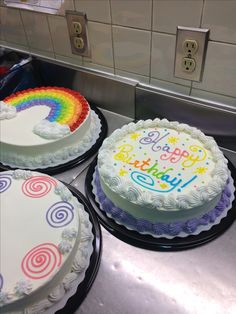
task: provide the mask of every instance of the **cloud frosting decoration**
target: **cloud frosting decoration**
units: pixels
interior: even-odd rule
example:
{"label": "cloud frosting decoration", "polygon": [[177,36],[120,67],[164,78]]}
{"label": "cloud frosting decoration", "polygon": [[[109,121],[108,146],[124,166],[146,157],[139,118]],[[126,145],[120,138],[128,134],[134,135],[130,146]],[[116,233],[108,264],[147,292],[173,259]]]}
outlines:
{"label": "cloud frosting decoration", "polygon": [[13,106],[9,105],[2,101],[0,101],[0,120],[9,119],[11,119],[15,117],[17,113],[16,108]]}
{"label": "cloud frosting decoration", "polygon": [[33,131],[36,134],[46,139],[58,139],[70,134],[71,133],[70,129],[68,125],[62,125],[56,122],[51,122],[45,119],[43,120],[34,126]]}

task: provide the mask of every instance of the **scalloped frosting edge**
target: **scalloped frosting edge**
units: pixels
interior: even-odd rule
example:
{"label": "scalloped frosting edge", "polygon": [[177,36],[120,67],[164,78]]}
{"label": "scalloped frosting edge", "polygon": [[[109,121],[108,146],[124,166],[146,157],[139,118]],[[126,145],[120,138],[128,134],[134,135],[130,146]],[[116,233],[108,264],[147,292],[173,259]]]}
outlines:
{"label": "scalloped frosting edge", "polygon": [[[217,144],[213,138],[205,135],[203,132],[196,128],[176,121],[170,122],[166,119],[159,119],[157,118],[153,120],[140,120],[136,123],[132,122],[116,130],[106,139],[104,141],[99,151],[98,158],[98,164],[99,174],[112,191],[120,195],[131,202],[138,205],[147,206],[154,209],[157,208],[163,210],[167,210],[190,209],[194,207],[200,206],[206,202],[211,200],[221,193],[225,186],[228,176],[228,172],[227,161]],[[193,138],[202,142],[205,148],[209,150],[212,154],[215,166],[211,173],[212,177],[211,181],[207,186],[198,188],[194,191],[190,191],[186,196],[176,196],[152,195],[144,198],[143,195],[142,190],[131,182],[128,184],[123,184],[122,179],[118,176],[110,176],[112,166],[111,163],[110,155],[114,145],[118,141],[128,134],[132,133],[144,128],[151,128],[153,127],[160,127],[173,129],[179,132],[184,132],[188,134]],[[130,200],[130,191],[135,191],[137,198]]]}
{"label": "scalloped frosting edge", "polygon": [[14,167],[12,168],[19,167],[23,167],[27,169],[36,169],[38,168],[45,169],[45,168],[57,166],[70,161],[80,156],[90,149],[96,142],[99,137],[101,130],[101,123],[99,118],[95,112],[91,109],[91,123],[90,128],[83,138],[78,141],[78,144],[57,151],[53,153],[42,154],[42,155],[36,157],[32,157],[21,155],[17,155],[13,153],[9,153],[1,151],[1,163],[7,166]]}
{"label": "scalloped frosting edge", "polygon": [[[57,180],[57,184],[53,192],[60,196],[63,201],[66,195],[67,200],[73,200],[73,203],[77,204],[78,215],[79,219],[79,233],[73,228],[67,228],[62,231],[61,237],[61,241],[58,246],[60,252],[64,255],[69,253],[72,249],[72,241],[75,241],[76,237],[80,236],[78,247],[71,268],[71,272],[66,275],[62,280],[62,284],[55,287],[52,292],[48,295],[47,299],[41,300],[37,303],[27,308],[27,313],[34,313],[38,311],[42,311],[47,309],[63,298],[65,294],[73,285],[74,280],[78,278],[82,274],[84,278],[86,269],[88,268],[93,250],[92,242],[94,237],[92,231],[92,225],[89,219],[89,214],[85,212],[84,207],[72,194],[69,189]],[[20,299],[25,295],[31,293],[31,284],[30,280],[21,279],[17,281],[12,292],[0,290],[0,308],[9,303],[13,297]],[[17,180],[21,179],[26,180],[33,176],[33,172],[27,170],[17,169],[13,171],[7,171],[11,174],[13,179]],[[60,289],[60,293],[54,301],[53,294]],[[16,314],[25,313],[26,309],[18,311],[12,311]],[[71,278],[72,274],[74,275],[72,281]]]}

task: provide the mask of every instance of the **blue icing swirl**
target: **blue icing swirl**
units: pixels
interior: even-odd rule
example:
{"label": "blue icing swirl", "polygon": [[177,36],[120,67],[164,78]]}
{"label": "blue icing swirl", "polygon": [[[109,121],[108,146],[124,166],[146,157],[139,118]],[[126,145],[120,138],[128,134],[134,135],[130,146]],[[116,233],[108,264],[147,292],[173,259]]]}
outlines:
{"label": "blue icing swirl", "polygon": [[12,182],[12,176],[9,174],[0,174],[0,193],[2,193],[6,191],[10,186]]}
{"label": "blue icing swirl", "polygon": [[70,203],[62,201],[61,201],[52,205],[48,210],[46,214],[46,219],[50,226],[57,228],[63,227],[67,225],[73,220],[74,216],[74,208]]}

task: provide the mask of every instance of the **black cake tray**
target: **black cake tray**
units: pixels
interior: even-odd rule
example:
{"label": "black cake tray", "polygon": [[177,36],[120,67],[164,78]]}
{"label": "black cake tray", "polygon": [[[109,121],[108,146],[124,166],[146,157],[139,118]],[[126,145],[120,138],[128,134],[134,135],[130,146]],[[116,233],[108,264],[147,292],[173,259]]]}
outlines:
{"label": "black cake tray", "polygon": [[95,279],[100,265],[102,250],[102,238],[101,229],[99,224],[98,219],[95,213],[91,208],[90,204],[83,195],[82,193],[72,186],[63,182],[69,189],[72,193],[78,200],[78,201],[84,205],[85,211],[89,214],[89,218],[92,224],[92,231],[94,236],[93,245],[93,250],[92,254],[90,258],[90,263],[88,268],[86,271],[84,280],[78,285],[77,290],[75,294],[69,298],[65,306],[61,309],[56,312],[56,314],[63,314],[74,313],[79,307],[86,297]]}
{"label": "black cake tray", "polygon": [[[70,161],[56,166],[45,168],[41,168],[33,169],[33,171],[35,171],[45,173],[49,175],[54,175],[65,171],[80,165],[81,164],[87,160],[95,154],[96,154],[102,144],[103,140],[106,138],[108,129],[107,122],[104,116],[100,110],[94,105],[90,103],[90,108],[97,114],[100,120],[101,124],[101,131],[99,137],[94,145],[87,151],[85,153]],[[14,170],[17,168],[13,168],[9,166],[3,165],[0,161],[0,171]],[[32,170],[27,168],[26,170]],[[25,168],[20,168],[23,169]]]}
{"label": "black cake tray", "polygon": [[[163,237],[155,238],[150,235],[144,235],[133,230],[129,230],[124,226],[116,223],[113,219],[108,217],[104,211],[100,209],[100,205],[96,201],[92,189],[92,182],[93,176],[97,162],[97,158],[95,158],[91,164],[86,175],[85,186],[86,195],[94,211],[98,217],[100,223],[113,235],[123,241],[131,245],[145,249],[157,251],[177,251],[189,249],[208,243],[218,237],[229,228],[236,218],[236,199],[234,199],[231,209],[228,211],[227,216],[222,219],[219,224],[215,225],[208,231],[203,231],[197,235],[190,235],[186,237],[177,237],[170,239]],[[229,161],[228,165],[234,182],[236,182],[236,170],[232,163]],[[233,195],[236,196],[236,190]]]}

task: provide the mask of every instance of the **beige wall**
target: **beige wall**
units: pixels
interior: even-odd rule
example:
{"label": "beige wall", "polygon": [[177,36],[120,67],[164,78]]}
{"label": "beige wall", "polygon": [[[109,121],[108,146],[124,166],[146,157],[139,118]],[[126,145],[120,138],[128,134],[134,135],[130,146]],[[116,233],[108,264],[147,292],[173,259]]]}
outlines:
{"label": "beige wall", "polygon": [[[6,47],[11,47],[68,63],[135,79],[141,82],[181,93],[230,105],[236,107],[236,0],[65,0],[67,9],[87,12],[89,37],[91,46],[91,58],[76,56],[71,53],[70,45],[66,21],[64,16],[41,13],[4,7],[0,6],[0,45]],[[173,77],[176,31],[178,25],[195,27],[210,28],[210,35],[203,78],[202,82],[198,83]]]}

